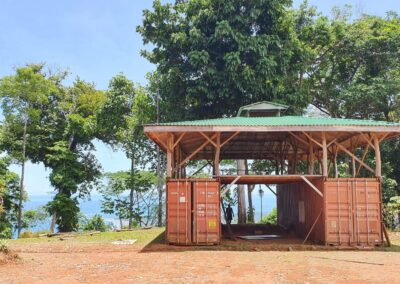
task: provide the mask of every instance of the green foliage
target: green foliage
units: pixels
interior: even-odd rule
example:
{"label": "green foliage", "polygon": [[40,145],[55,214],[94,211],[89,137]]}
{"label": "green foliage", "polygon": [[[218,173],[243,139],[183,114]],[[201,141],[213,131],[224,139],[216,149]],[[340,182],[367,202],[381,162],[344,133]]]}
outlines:
{"label": "green foliage", "polygon": [[79,209],[77,200],[72,198],[64,193],[59,193],[55,195],[54,200],[50,202],[46,205],[46,209],[49,214],[56,214],[56,223],[60,232],[67,232],[76,231],[78,228],[78,221],[79,221],[78,217]]}
{"label": "green foliage", "polygon": [[0,239],[0,252],[7,253],[9,252],[9,247],[7,241],[1,238]]}
{"label": "green foliage", "polygon": [[396,229],[400,229],[400,196],[394,196],[389,199],[389,202],[384,205],[384,211],[383,209],[384,215],[384,219],[385,223],[389,228]]}
{"label": "green foliage", "polygon": [[275,206],[270,213],[269,213],[265,216],[261,218],[260,223],[263,224],[277,224],[277,209]]}
{"label": "green foliage", "polygon": [[145,44],[151,44],[152,50],[142,51],[142,55],[157,66],[156,80],[150,82],[156,85],[162,100],[161,104],[168,120],[179,120],[185,118],[211,118],[226,115],[234,115],[239,107],[252,102],[264,100],[275,100],[289,103],[294,106],[293,111],[298,111],[307,105],[303,94],[299,94],[297,86],[300,82],[298,74],[303,64],[304,50],[293,27],[294,16],[290,9],[291,1],[265,1],[261,0],[251,1],[226,1],[218,0],[204,1],[200,0],[186,1],[179,1],[174,4],[161,4],[160,0],[155,0],[151,11],[145,9],[143,23],[136,29],[142,36]]}
{"label": "green foliage", "polygon": [[85,231],[99,231],[104,232],[108,230],[109,228],[109,226],[107,226],[102,216],[97,214],[95,214],[92,218],[88,219],[83,225],[82,229]]}
{"label": "green foliage", "polygon": [[[8,170],[11,160],[9,157],[0,157],[0,196],[2,201],[0,213],[0,238],[11,238],[13,230],[16,225],[18,211],[19,189],[19,179],[18,175]],[[23,196],[24,200],[27,197]]]}
{"label": "green foliage", "polygon": [[29,231],[32,228],[37,226],[48,218],[50,217],[45,207],[39,207],[39,208],[28,210],[23,213],[23,219],[22,217],[23,223],[23,228],[25,228]]}

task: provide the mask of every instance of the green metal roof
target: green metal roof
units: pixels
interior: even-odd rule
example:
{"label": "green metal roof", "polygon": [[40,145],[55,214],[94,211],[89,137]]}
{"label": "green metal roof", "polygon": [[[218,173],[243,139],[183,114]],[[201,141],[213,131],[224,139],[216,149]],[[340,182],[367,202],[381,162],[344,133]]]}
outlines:
{"label": "green metal roof", "polygon": [[279,117],[237,117],[223,118],[200,120],[186,121],[162,123],[152,125],[175,126],[384,126],[400,126],[400,123],[391,123],[383,121],[364,120],[356,119],[325,118],[319,117],[284,116],[283,116]]}

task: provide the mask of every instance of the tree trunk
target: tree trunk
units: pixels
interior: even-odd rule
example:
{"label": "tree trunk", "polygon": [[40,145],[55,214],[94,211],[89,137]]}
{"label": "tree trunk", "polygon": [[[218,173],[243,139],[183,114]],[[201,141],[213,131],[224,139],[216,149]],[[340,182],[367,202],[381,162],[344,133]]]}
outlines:
{"label": "tree trunk", "polygon": [[[238,224],[245,224],[246,222],[246,207],[245,196],[244,185],[238,185],[237,187],[238,207],[238,215],[237,213],[238,219]],[[243,160],[237,160],[237,174],[240,175],[244,175],[245,171],[245,161]]]}
{"label": "tree trunk", "polygon": [[28,118],[26,115],[24,123],[23,135],[22,154],[21,175],[19,193],[18,215],[17,225],[18,227],[18,238],[19,238],[22,228],[22,209],[23,203],[24,183],[25,166],[26,154],[26,150],[27,134],[27,130]]}
{"label": "tree trunk", "polygon": [[[247,185],[248,203],[248,217],[247,219],[249,223],[254,223],[254,210],[252,200],[252,192],[255,186],[256,185],[249,184]],[[245,160],[245,174],[248,175],[249,175],[248,162],[249,161]]]}
{"label": "tree trunk", "polygon": [[134,160],[133,153],[130,154],[132,154],[131,161],[131,166],[130,173],[131,177],[130,186],[131,187],[130,189],[129,208],[129,215],[128,228],[131,229],[132,229],[133,212],[134,204]]}

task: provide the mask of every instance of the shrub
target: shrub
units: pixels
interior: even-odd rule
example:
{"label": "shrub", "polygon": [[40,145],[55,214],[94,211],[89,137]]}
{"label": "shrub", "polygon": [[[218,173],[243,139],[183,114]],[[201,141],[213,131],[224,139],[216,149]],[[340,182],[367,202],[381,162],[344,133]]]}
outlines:
{"label": "shrub", "polygon": [[39,237],[39,233],[37,232],[25,231],[21,233],[19,237],[20,238],[35,238]]}
{"label": "shrub", "polygon": [[0,252],[7,253],[9,252],[9,249],[7,241],[4,239],[0,239]]}
{"label": "shrub", "polygon": [[88,231],[99,231],[104,232],[108,230],[108,227],[105,222],[102,216],[101,216],[97,214],[92,217],[92,218],[88,220],[86,224],[84,225],[83,230]]}
{"label": "shrub", "polygon": [[263,224],[277,224],[277,210],[275,206],[270,213],[269,213],[265,216],[261,218],[260,223]]}

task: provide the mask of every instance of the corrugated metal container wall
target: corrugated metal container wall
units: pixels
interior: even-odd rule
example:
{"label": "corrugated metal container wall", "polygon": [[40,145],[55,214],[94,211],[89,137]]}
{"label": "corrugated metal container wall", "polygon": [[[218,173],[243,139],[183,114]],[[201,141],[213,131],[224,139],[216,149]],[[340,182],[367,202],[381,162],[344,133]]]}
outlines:
{"label": "corrugated metal container wall", "polygon": [[[283,226],[292,231],[299,237],[305,237],[308,232],[317,218],[319,218],[309,237],[309,239],[317,242],[324,243],[325,241],[324,210],[324,205],[323,198],[319,195],[311,188],[303,182],[296,182],[298,183],[282,184],[277,186],[277,198],[278,224]],[[313,184],[322,191],[323,185],[323,179],[321,179],[312,181]]]}
{"label": "corrugated metal container wall", "polygon": [[193,196],[193,235],[192,239],[194,244],[218,244],[220,241],[220,229],[220,182],[213,180],[194,180],[192,184],[193,190],[192,192]]}
{"label": "corrugated metal container wall", "polygon": [[327,236],[326,241],[327,244],[341,245],[380,245],[384,242],[382,238],[380,184],[379,180],[372,178],[340,178],[338,179],[328,179],[325,183],[326,221],[326,232]]}
{"label": "corrugated metal container wall", "polygon": [[186,245],[191,243],[191,185],[190,181],[183,179],[177,179],[173,180],[167,180],[167,204],[166,209],[167,213],[166,232],[166,239],[168,243],[175,244],[181,244]]}

